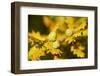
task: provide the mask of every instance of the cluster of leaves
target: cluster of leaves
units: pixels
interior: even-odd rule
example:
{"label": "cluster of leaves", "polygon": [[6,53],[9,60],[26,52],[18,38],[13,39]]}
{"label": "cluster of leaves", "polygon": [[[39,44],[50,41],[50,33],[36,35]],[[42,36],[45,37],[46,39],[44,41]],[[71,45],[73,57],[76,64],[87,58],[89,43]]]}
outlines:
{"label": "cluster of leaves", "polygon": [[[71,17],[55,16],[43,16],[43,20],[44,24],[48,29],[49,30],[49,34],[47,35],[41,35],[40,32],[37,32],[33,31],[28,33],[28,42],[30,43],[28,43],[30,47],[28,53],[28,59],[31,60],[41,60],[42,58],[47,56],[50,55],[52,56],[52,59],[64,59],[63,54],[65,54],[65,52],[70,51],[72,54],[72,56],[76,56],[78,58],[82,58],[86,57],[87,47],[88,30],[88,25],[87,21],[88,21],[86,17]],[[65,47],[64,48],[64,49],[61,48]]]}

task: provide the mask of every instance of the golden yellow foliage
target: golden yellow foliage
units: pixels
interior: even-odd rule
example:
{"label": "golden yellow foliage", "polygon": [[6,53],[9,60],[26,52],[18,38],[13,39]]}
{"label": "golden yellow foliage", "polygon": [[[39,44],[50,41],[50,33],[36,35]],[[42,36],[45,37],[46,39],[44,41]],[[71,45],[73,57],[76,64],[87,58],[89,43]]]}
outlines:
{"label": "golden yellow foliage", "polygon": [[84,49],[86,48],[80,45],[77,45],[77,48],[74,47],[76,46],[71,46],[71,50],[73,53],[74,54],[78,56],[76,57],[83,57],[81,58],[85,57]]}
{"label": "golden yellow foliage", "polygon": [[[56,42],[47,42],[43,45],[47,48],[47,53],[52,53],[50,54],[55,55],[56,54],[60,56],[62,52],[59,48],[58,50],[57,47],[55,49],[54,44]],[[56,47],[56,44],[55,45]],[[57,45],[58,47],[58,44]]]}
{"label": "golden yellow foliage", "polygon": [[37,39],[41,41],[43,41],[47,38],[45,36],[41,36],[40,33],[41,32],[36,32],[32,31],[31,33],[28,33],[29,38]]}
{"label": "golden yellow foliage", "polygon": [[[69,51],[74,55],[78,57],[83,58],[86,56],[86,52],[85,54],[86,48],[88,46],[84,45],[83,46],[82,37],[83,39],[88,37],[88,24],[87,24],[88,22],[86,17],[81,17],[77,18],[75,17],[71,17],[55,16],[57,17],[53,16],[43,16],[43,21],[45,26],[49,29],[49,34],[47,35],[43,35],[39,33],[41,32],[37,32],[33,31],[28,33],[28,41],[30,45],[30,47],[28,53],[28,59],[31,60],[41,60],[42,55],[43,56],[47,56],[50,53],[53,57],[53,59],[60,59],[62,58],[63,60],[62,54],[63,56],[64,52],[67,52],[66,48],[64,51],[63,51],[62,47],[66,47],[67,48],[70,47]],[[84,42],[87,43],[87,41]]]}
{"label": "golden yellow foliage", "polygon": [[30,60],[39,60],[41,56],[45,56],[44,48],[42,47],[43,48],[38,48],[34,46],[29,50],[28,56]]}

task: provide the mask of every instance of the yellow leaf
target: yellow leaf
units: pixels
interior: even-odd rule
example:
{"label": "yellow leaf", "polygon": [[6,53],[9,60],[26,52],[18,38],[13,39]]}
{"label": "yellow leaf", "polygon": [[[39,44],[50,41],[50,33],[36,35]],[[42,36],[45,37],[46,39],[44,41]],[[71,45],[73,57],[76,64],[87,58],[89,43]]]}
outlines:
{"label": "yellow leaf", "polygon": [[71,37],[68,37],[65,39],[65,43],[66,41],[69,45],[71,42],[75,42],[75,38],[74,40],[73,36],[69,36]]}
{"label": "yellow leaf", "polygon": [[39,60],[41,56],[45,56],[45,54],[44,50],[40,48],[36,48],[34,45],[29,51],[28,54],[28,58],[31,60]]}
{"label": "yellow leaf", "polygon": [[29,32],[28,35],[29,37],[35,39],[33,38],[43,41],[47,40],[46,39],[46,37],[45,36],[41,36],[39,32],[35,32],[33,30],[30,34]]}
{"label": "yellow leaf", "polygon": [[44,48],[45,46],[48,50],[49,49],[53,48],[53,42],[49,42],[51,41],[44,43]]}
{"label": "yellow leaf", "polygon": [[71,50],[73,53],[74,54],[78,56],[76,57],[81,57],[81,58],[85,57],[85,53],[83,52],[85,48],[82,46],[77,46],[77,48],[76,48],[73,46],[71,46]]}
{"label": "yellow leaf", "polygon": [[48,51],[51,52],[52,55],[59,54],[57,55],[61,55],[62,51],[59,49],[52,49]]}

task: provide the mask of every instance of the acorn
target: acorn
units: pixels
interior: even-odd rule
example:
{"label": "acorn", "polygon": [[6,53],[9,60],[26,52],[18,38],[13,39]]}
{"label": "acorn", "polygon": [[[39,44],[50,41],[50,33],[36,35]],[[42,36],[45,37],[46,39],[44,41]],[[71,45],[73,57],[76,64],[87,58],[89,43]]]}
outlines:
{"label": "acorn", "polygon": [[57,36],[56,32],[50,32],[50,34],[48,36],[48,40],[53,41],[55,41]]}
{"label": "acorn", "polygon": [[56,41],[54,42],[53,43],[53,48],[58,48],[60,45],[61,44],[57,41]]}
{"label": "acorn", "polygon": [[67,29],[65,32],[65,33],[67,36],[71,36],[73,32],[72,29]]}

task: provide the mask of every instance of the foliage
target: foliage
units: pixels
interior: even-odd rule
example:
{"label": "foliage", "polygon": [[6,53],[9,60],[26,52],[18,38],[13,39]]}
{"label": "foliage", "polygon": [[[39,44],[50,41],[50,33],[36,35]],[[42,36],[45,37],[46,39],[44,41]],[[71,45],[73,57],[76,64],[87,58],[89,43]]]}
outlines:
{"label": "foliage", "polygon": [[87,55],[87,46],[88,30],[88,25],[87,21],[88,21],[87,17],[71,17],[55,16],[42,16],[43,22],[46,28],[47,27],[49,31],[49,34],[48,35],[44,34],[46,35],[41,34],[41,32],[32,30],[34,31],[28,33],[28,42],[29,46],[28,57],[29,60],[42,60],[43,57],[48,57],[49,54],[52,58],[53,59],[68,59],[69,56],[66,55],[70,55],[67,53],[71,53],[72,58],[85,58]]}

